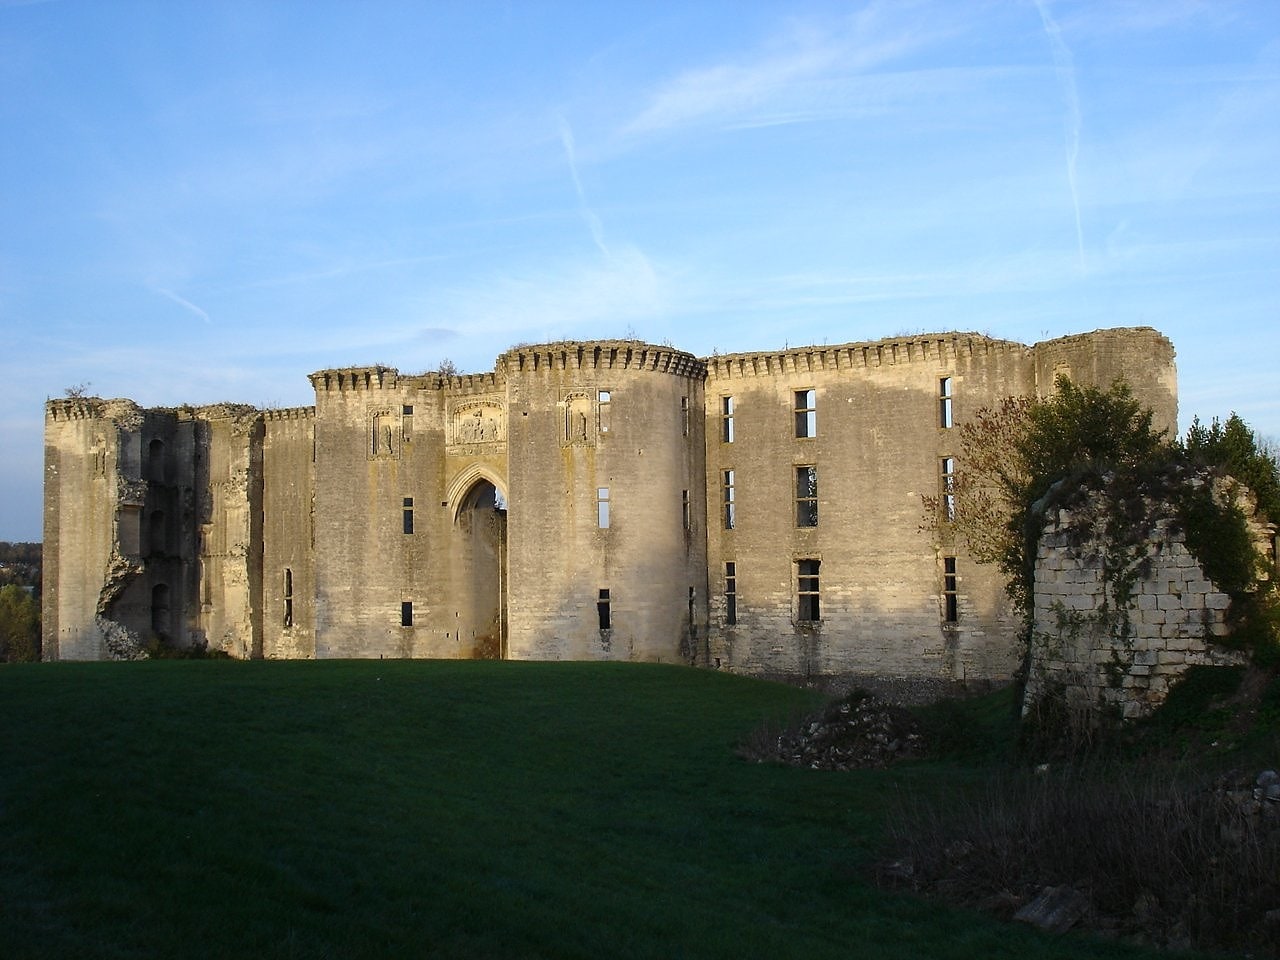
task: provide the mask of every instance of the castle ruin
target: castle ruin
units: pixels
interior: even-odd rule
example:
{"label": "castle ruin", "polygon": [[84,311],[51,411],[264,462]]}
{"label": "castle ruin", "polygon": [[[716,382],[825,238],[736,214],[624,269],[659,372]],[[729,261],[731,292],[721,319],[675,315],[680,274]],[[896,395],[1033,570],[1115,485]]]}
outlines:
{"label": "castle ruin", "polygon": [[812,678],[856,674],[947,680],[1004,678],[1015,668],[1018,618],[1005,599],[997,570],[977,565],[942,531],[921,528],[921,496],[945,493],[957,454],[957,425],[1006,396],[1046,396],[1058,375],[1102,388],[1123,377],[1160,426],[1176,430],[1176,378],[1173,345],[1153,328],[1106,329],[1030,345],[959,332],[699,358],[668,346],[618,340],[519,346],[500,355],[491,373],[406,375],[382,366],[323,370],[311,375],[314,407],[260,410],[236,404],[146,410],[125,399],[59,398],[46,405],[44,659],[132,658],[156,643],[264,658],[383,657],[634,660],[681,662],[762,675]]}

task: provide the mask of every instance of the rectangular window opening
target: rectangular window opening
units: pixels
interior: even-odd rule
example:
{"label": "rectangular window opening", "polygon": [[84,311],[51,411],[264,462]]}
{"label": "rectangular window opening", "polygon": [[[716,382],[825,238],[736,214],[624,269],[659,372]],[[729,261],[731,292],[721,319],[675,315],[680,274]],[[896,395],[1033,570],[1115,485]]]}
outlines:
{"label": "rectangular window opening", "polygon": [[407,535],[414,533],[414,525],[413,498],[406,496],[403,500],[402,525],[403,533]]}
{"label": "rectangular window opening", "polygon": [[943,590],[945,623],[954,624],[958,622],[958,582],[956,570],[956,557],[944,557],[944,579]]}
{"label": "rectangular window opening", "polygon": [[730,396],[721,397],[721,440],[725,443],[734,443],[734,398]]}
{"label": "rectangular window opening", "polygon": [[690,435],[690,405],[688,396],[681,396],[681,422],[682,436],[687,437]]}
{"label": "rectangular window opening", "polygon": [[725,621],[727,625],[735,625],[737,621],[736,614],[736,562],[731,561],[725,563]]}
{"label": "rectangular window opening", "polygon": [[599,390],[597,393],[597,407],[598,429],[599,433],[604,434],[609,432],[611,427],[611,416],[610,412],[611,398],[611,391],[607,390]]}
{"label": "rectangular window opening", "polygon": [[797,561],[797,619],[801,622],[817,622],[820,618],[820,559],[802,559]]}
{"label": "rectangular window opening", "polygon": [[798,438],[809,438],[816,437],[816,390],[811,389],[794,392],[795,436]]}
{"label": "rectangular window opening", "polygon": [[285,568],[284,575],[284,618],[283,627],[288,628],[293,626],[294,613],[293,608],[293,576],[291,568]]}
{"label": "rectangular window opening", "polygon": [[687,531],[692,529],[692,521],[691,504],[689,490],[682,490],[682,523],[683,529]]}
{"label": "rectangular window opening", "polygon": [[723,521],[724,529],[734,529],[736,524],[735,471],[731,469],[723,471],[722,497],[723,505]]}
{"label": "rectangular window opening", "polygon": [[942,514],[946,522],[954,522],[956,514],[956,481],[955,458],[951,457],[940,458],[940,477],[941,485],[940,489],[942,509]]}
{"label": "rectangular window opening", "polygon": [[801,527],[816,527],[818,523],[818,503],[816,465],[796,466],[796,526]]}
{"label": "rectangular window opening", "polygon": [[401,606],[401,626],[408,627],[413,625],[414,620],[413,601],[402,601]]}
{"label": "rectangular window opening", "polygon": [[950,429],[953,425],[953,411],[952,404],[953,398],[951,377],[942,377],[939,382],[939,424],[941,428]]}
{"label": "rectangular window opening", "polygon": [[610,525],[610,493],[609,488],[605,487],[597,488],[597,504],[598,526],[601,529],[607,529]]}
{"label": "rectangular window opening", "polygon": [[610,600],[610,591],[606,588],[601,588],[598,592],[597,609],[599,630],[604,631],[611,629]]}

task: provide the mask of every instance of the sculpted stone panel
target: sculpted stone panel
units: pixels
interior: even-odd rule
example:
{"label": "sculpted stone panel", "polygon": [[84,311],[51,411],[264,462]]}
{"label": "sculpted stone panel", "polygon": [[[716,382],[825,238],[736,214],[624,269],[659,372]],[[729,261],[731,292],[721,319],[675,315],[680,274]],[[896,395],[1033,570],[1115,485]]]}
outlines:
{"label": "sculpted stone panel", "polygon": [[589,444],[595,442],[596,434],[596,420],[590,395],[585,392],[574,392],[565,395],[559,402],[561,417],[561,445]]}
{"label": "sculpted stone panel", "polygon": [[448,442],[452,445],[492,444],[506,440],[506,415],[504,402],[498,397],[461,399],[450,405]]}
{"label": "sculpted stone panel", "polygon": [[370,430],[369,459],[377,459],[398,458],[399,452],[397,440],[400,432],[396,429],[397,423],[396,414],[390,408],[375,411],[370,414]]}

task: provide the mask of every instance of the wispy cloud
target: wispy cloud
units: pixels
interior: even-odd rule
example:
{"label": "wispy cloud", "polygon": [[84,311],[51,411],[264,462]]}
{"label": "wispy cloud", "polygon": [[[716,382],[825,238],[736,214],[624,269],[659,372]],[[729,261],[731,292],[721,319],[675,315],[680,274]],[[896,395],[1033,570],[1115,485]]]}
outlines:
{"label": "wispy cloud", "polygon": [[1081,115],[1072,54],[1063,39],[1061,30],[1049,11],[1047,0],[1035,0],[1050,48],[1066,107],[1065,126],[1067,176],[1075,219],[1080,273],[1085,272],[1085,255],[1077,176],[1077,168],[1081,128]]}
{"label": "wispy cloud", "polygon": [[206,311],[190,301],[178,295],[167,289],[159,287],[153,287],[153,291],[177,304],[197,316],[206,324],[211,323],[211,319],[209,315]]}
{"label": "wispy cloud", "polygon": [[574,134],[568,122],[563,116],[558,116],[559,134],[579,202],[580,211],[591,233],[594,243],[607,258],[611,255],[604,239],[604,230],[600,219],[589,205],[579,173],[576,157],[576,148]]}
{"label": "wispy cloud", "polygon": [[506,335],[516,340],[560,339],[588,327],[598,336],[604,328],[642,322],[663,315],[666,309],[666,286],[662,273],[642,252],[631,246],[615,247],[609,258],[530,263],[476,279],[473,283],[450,290],[441,299],[430,304],[430,313],[449,317],[463,329],[481,329],[494,338]]}
{"label": "wispy cloud", "polygon": [[848,107],[849,86],[839,81],[865,74],[936,41],[952,29],[940,17],[926,26],[914,15],[895,21],[896,5],[872,3],[848,20],[825,26],[796,28],[771,48],[738,60],[690,69],[657,87],[646,106],[622,128],[625,135],[651,134],[699,124],[726,124],[738,126],[779,125],[830,115],[836,105]]}

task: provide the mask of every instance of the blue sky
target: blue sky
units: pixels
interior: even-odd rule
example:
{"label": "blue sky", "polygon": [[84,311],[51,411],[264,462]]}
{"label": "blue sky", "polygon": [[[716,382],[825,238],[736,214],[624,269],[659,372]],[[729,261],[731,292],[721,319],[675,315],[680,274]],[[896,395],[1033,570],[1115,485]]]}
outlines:
{"label": "blue sky", "polygon": [[231,400],[269,406],[311,404],[310,371],[374,362],[420,372],[448,357],[464,370],[485,370],[513,342],[632,336],[704,354],[963,329],[1026,342],[1114,325],[1155,325],[1178,349],[1182,422],[1238,412],[1266,437],[1280,439],[1280,1],[1260,2],[747,2],[311,2],[0,0],[0,540],[39,540],[43,403],[74,385],[156,406]]}

